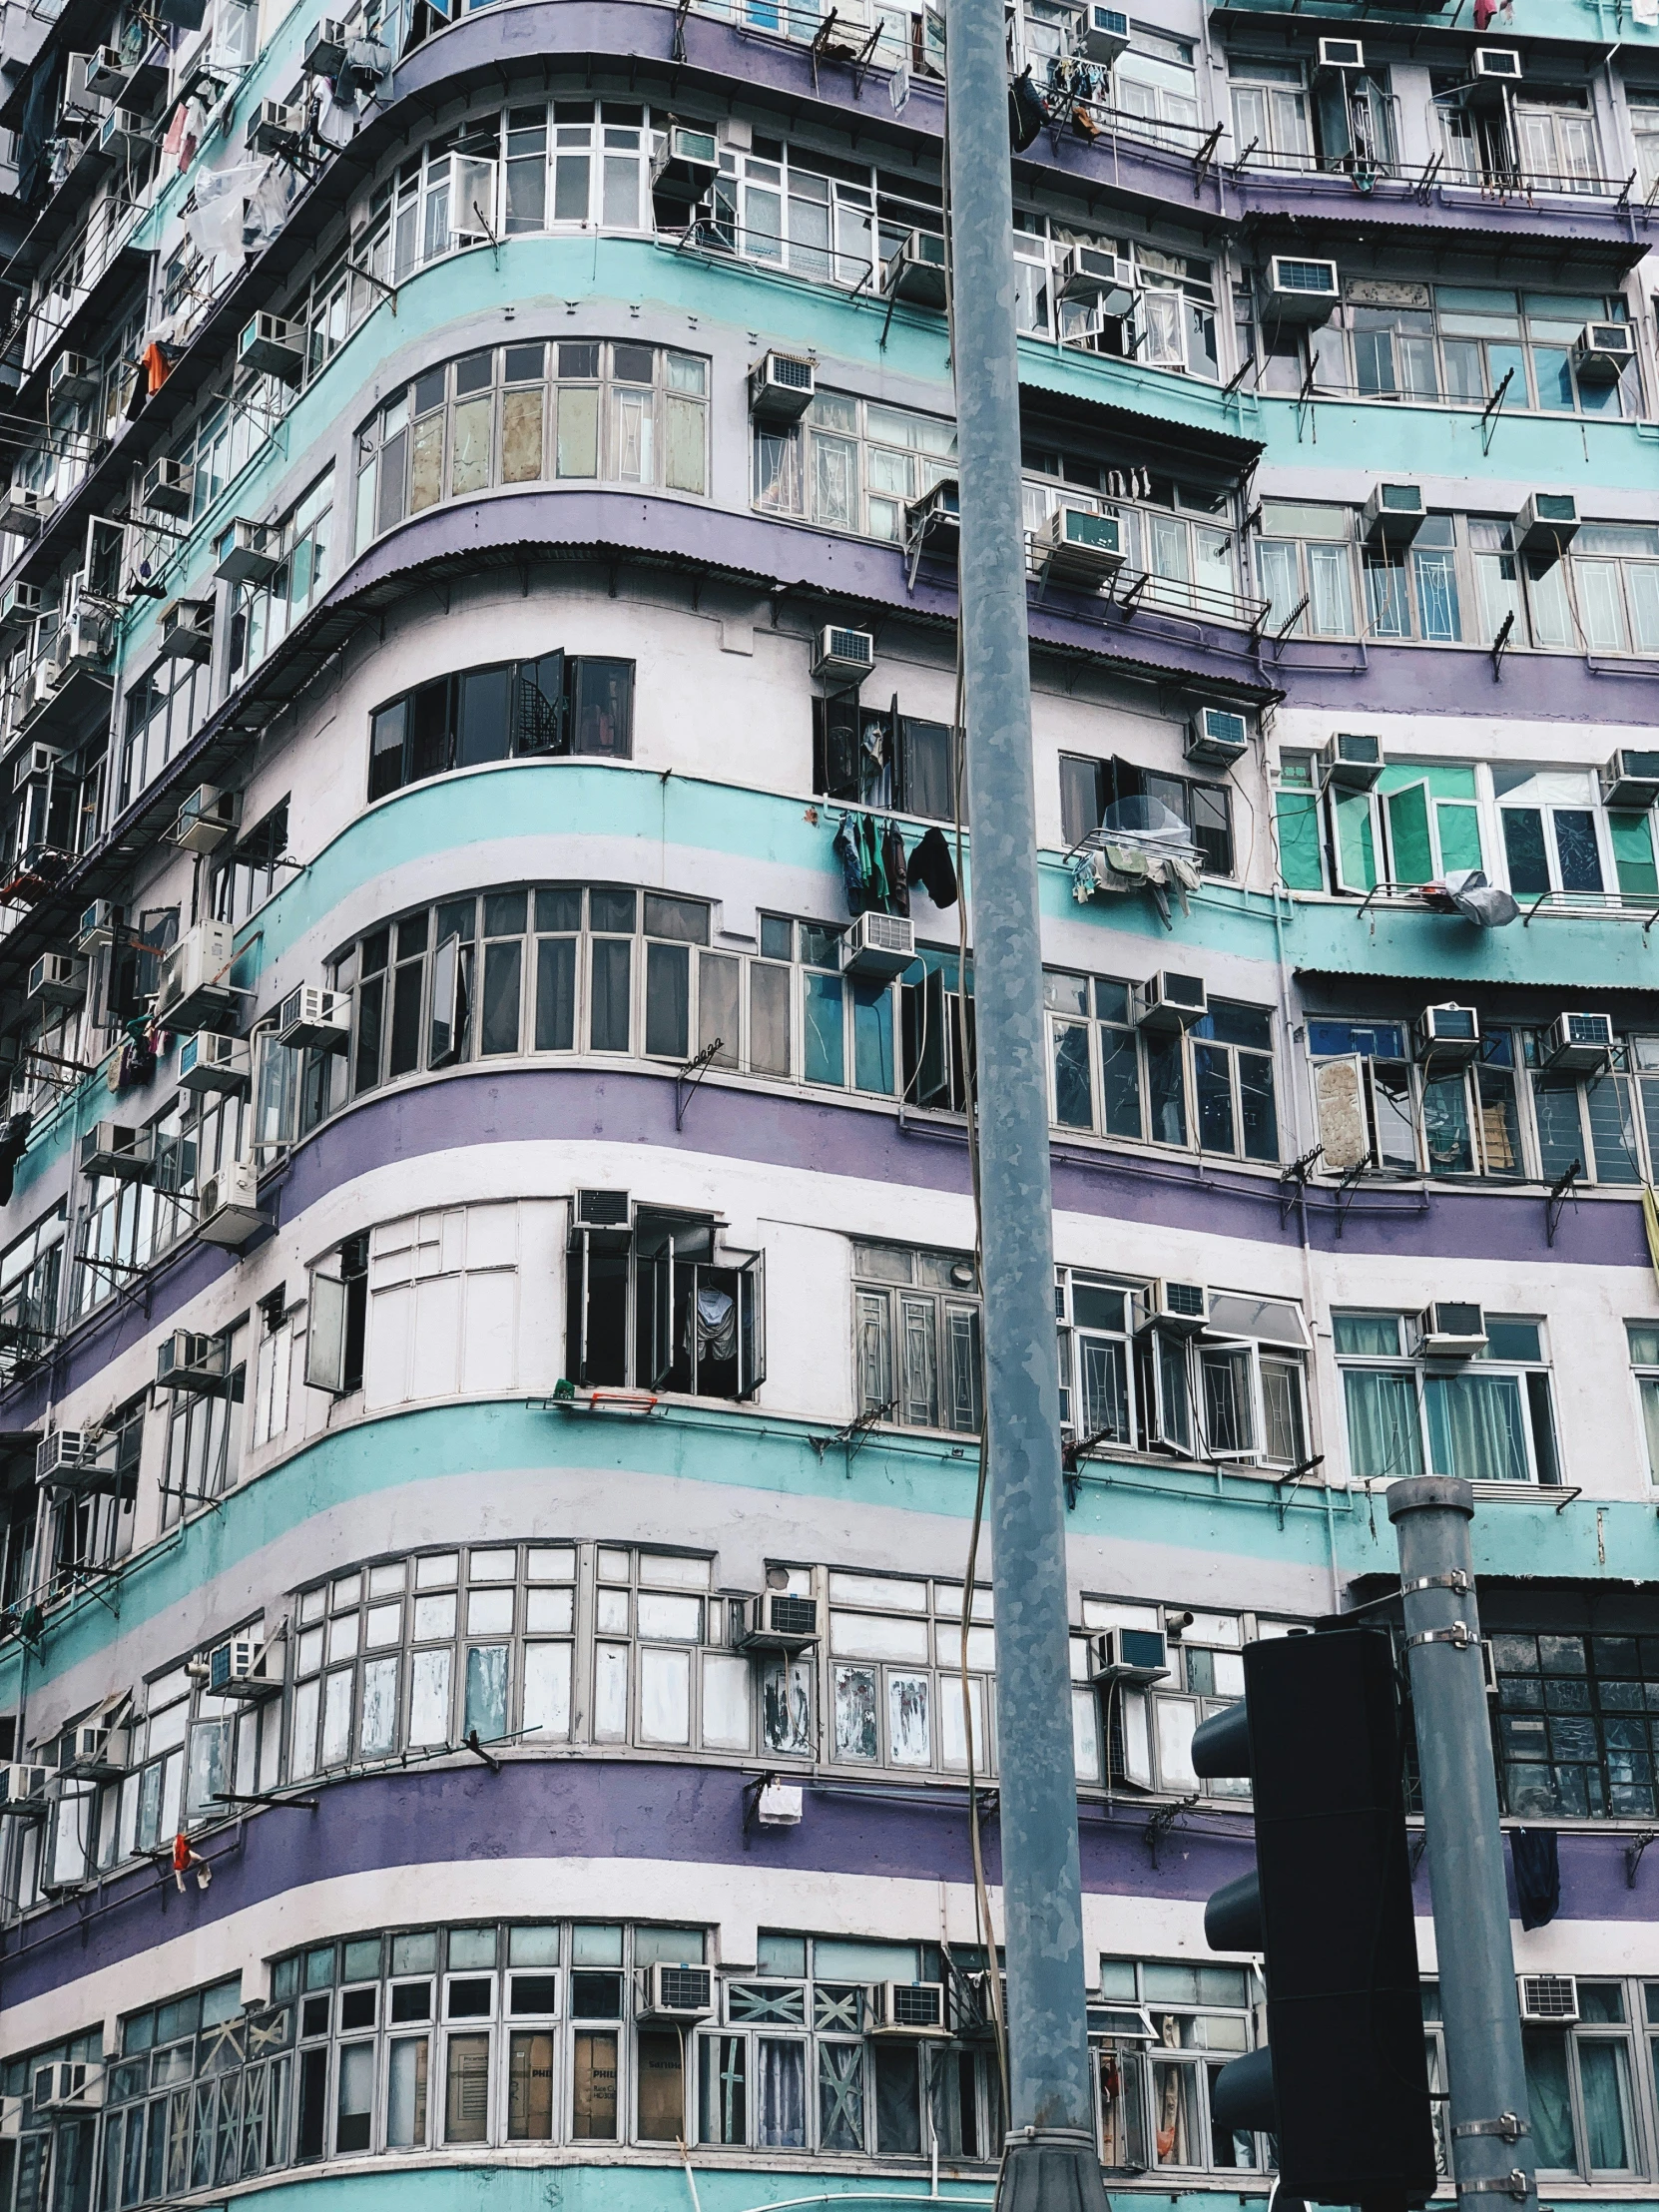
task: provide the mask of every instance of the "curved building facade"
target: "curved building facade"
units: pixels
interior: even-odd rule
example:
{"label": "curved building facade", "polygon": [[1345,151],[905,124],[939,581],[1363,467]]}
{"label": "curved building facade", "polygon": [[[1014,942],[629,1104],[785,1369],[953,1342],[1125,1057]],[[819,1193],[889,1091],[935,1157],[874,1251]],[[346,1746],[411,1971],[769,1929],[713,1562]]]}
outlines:
{"label": "curved building facade", "polygon": [[[957,821],[957,610],[939,19],[861,0],[505,0],[465,12],[66,0],[51,22],[8,8],[0,124],[14,132],[0,627],[4,672],[0,1301],[0,2212],[257,2204],[631,2207],[992,2201],[1003,2109],[984,1981],[1000,1926],[990,1570],[964,1604],[983,1412],[966,1099],[973,1045],[972,824]],[[1213,2075],[1261,2032],[1257,1965],[1205,1948],[1202,1902],[1249,1863],[1249,1800],[1193,1774],[1194,1727],[1242,1693],[1244,1648],[1398,1589],[1387,1482],[1423,1470],[1469,1478],[1503,1823],[1529,1836],[1513,1905],[1543,2197],[1659,2203],[1659,377],[1648,254],[1659,163],[1659,30],[1604,5],[1443,8],[1160,0],[1147,17],[1026,0],[1008,34],[1049,115],[1013,169],[1078,1801],[1100,2156],[1120,2204],[1267,2199],[1273,2145],[1212,2121]],[[1417,1874],[1425,2038],[1443,2079],[1426,1873]],[[992,1925],[972,1878],[970,1749]]]}

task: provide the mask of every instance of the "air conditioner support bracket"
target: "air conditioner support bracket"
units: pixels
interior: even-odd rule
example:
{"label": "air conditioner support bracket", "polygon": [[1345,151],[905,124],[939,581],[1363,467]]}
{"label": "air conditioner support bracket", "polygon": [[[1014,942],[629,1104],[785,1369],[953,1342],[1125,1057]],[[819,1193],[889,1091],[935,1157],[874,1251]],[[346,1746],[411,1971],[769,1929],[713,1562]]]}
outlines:
{"label": "air conditioner support bracket", "polygon": [[875,1427],[889,1416],[898,1399],[895,1393],[879,1406],[869,1408],[828,1436],[812,1436],[808,1438],[821,1464],[829,1449],[838,1443],[845,1451],[847,1476],[850,1480],[851,1462],[867,1442]]}
{"label": "air conditioner support bracket", "polygon": [[1148,1849],[1155,1873],[1159,1868],[1159,1854],[1162,1843],[1181,1819],[1198,1806],[1199,1799],[1196,1792],[1174,1804],[1160,1807],[1152,1811],[1141,1836]]}
{"label": "air conditioner support bracket", "polygon": [[1562,1213],[1569,1198],[1576,1202],[1576,1181],[1582,1171],[1582,1163],[1576,1158],[1551,1187],[1546,1196],[1546,1238],[1548,1247],[1553,1248]]}
{"label": "air conditioner support bracket", "polygon": [[1659,1830],[1644,1830],[1630,1840],[1624,1851],[1625,1880],[1627,1890],[1634,1890],[1638,1871],[1644,1854],[1649,1847],[1659,1841]]}
{"label": "air conditioner support bracket", "polygon": [[1280,1196],[1281,1228],[1285,1225],[1292,1207],[1305,1199],[1310,1176],[1323,1155],[1323,1144],[1319,1144],[1285,1167],[1280,1176]]}
{"label": "air conditioner support bracket", "polygon": [[1307,1459],[1277,1478],[1275,1500],[1278,1528],[1283,1531],[1288,1506],[1293,1493],[1305,1477],[1323,1465],[1326,1455],[1322,1453]]}
{"label": "air conditioner support bracket", "polygon": [[718,1037],[676,1071],[676,1132],[682,1132],[685,1113],[703,1078],[716,1055],[723,1049],[724,1040]]}

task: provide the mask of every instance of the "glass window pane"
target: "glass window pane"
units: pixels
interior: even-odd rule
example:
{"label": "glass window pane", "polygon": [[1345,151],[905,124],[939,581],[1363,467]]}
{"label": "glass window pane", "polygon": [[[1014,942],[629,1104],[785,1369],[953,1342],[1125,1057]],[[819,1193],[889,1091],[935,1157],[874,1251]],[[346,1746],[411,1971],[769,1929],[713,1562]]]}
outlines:
{"label": "glass window pane", "polygon": [[490,2035],[486,2034],[451,2034],[448,2038],[446,2054],[445,2136],[447,2142],[483,2143],[488,2137]]}
{"label": "glass window pane", "polygon": [[590,1047],[596,1051],[628,1052],[630,1045],[630,990],[632,945],[629,940],[599,938],[592,943],[592,1001],[590,1009]]}
{"label": "glass window pane", "polygon": [[469,1736],[475,1729],[481,1741],[489,1741],[506,1734],[508,1647],[504,1645],[470,1646],[467,1650],[464,1733]]}

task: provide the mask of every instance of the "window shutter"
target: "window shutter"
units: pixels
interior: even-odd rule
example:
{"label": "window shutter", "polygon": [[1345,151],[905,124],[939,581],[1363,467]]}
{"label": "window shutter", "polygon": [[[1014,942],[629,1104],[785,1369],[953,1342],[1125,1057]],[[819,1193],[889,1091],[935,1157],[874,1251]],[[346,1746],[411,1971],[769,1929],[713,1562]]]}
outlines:
{"label": "window shutter", "polygon": [[1317,1125],[1325,1169],[1341,1174],[1375,1163],[1375,1154],[1371,1132],[1367,1083],[1367,1062],[1358,1054],[1315,1064],[1314,1087]]}
{"label": "window shutter", "polygon": [[765,1254],[757,1253],[737,1269],[738,1314],[739,1398],[749,1398],[755,1394],[766,1380],[765,1311],[764,1279]]}

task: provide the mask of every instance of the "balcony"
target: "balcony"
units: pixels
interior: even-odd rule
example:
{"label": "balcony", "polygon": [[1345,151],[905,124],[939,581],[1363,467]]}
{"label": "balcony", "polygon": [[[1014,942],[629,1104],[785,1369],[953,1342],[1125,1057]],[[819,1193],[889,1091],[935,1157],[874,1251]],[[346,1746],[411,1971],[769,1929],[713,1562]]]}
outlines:
{"label": "balcony", "polygon": [[1598,905],[1552,893],[1545,901],[1522,898],[1520,920],[1503,929],[1483,929],[1455,915],[1436,912],[1415,891],[1361,900],[1316,894],[1296,895],[1286,923],[1286,954],[1297,974],[1398,979],[1475,988],[1503,984],[1541,986],[1580,996],[1586,991],[1652,991],[1659,973],[1659,945],[1652,928],[1659,900],[1609,894]]}

